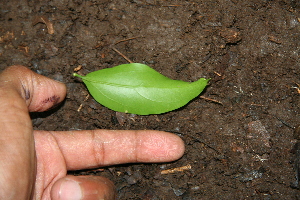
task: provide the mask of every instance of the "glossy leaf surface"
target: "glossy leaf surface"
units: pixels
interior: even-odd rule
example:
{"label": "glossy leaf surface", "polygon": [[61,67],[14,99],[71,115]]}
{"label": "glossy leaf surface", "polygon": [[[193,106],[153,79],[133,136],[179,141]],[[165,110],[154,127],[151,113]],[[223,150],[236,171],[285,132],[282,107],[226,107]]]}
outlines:
{"label": "glossy leaf surface", "polygon": [[90,93],[97,102],[115,111],[142,115],[159,114],[174,110],[183,106],[201,93],[206,86],[209,79],[202,78],[192,83],[179,80],[173,80],[164,76],[146,65],[137,63],[133,63],[129,64],[125,64],[110,68],[104,69],[89,73],[85,77],[74,73],[74,76],[81,78],[86,85]]}

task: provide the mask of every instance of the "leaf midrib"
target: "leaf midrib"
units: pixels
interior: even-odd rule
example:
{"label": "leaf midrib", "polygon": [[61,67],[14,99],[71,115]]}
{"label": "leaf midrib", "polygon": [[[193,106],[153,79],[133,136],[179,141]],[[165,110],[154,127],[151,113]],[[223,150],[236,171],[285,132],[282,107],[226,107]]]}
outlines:
{"label": "leaf midrib", "polygon": [[191,83],[194,83],[192,82],[191,82],[188,84],[180,85],[176,87],[172,86],[166,87],[160,86],[156,86],[154,87],[150,85],[141,85],[143,84],[137,85],[129,85],[113,83],[107,82],[96,80],[91,80],[93,79],[83,77],[82,79],[88,82],[95,84],[109,85],[110,86],[129,88],[138,88],[140,87],[149,88],[170,89],[177,89],[190,86]]}

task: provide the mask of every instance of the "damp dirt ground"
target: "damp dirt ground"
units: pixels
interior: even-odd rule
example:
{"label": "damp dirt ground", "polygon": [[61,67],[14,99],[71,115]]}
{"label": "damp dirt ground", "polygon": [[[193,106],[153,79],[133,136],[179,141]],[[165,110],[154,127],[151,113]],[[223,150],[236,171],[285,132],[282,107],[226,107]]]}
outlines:
{"label": "damp dirt ground", "polygon": [[[184,140],[186,147],[185,155],[179,160],[171,163],[153,164],[132,164],[109,167],[101,170],[74,172],[84,174],[103,175],[113,180],[116,185],[119,199],[141,199],[145,200],[172,199],[299,199],[300,195],[297,184],[295,164],[299,161],[297,154],[300,150],[292,151],[297,143],[291,127],[300,125],[300,60],[300,3],[296,0],[243,0],[195,1],[133,0],[129,1],[107,0],[92,1],[74,0],[56,0],[42,1],[34,0],[8,1],[0,0],[0,70],[15,64],[24,65],[38,73],[63,82],[67,85],[68,93],[65,102],[54,111],[33,115],[34,129],[47,130],[108,129],[149,129],[169,131],[178,135]],[[211,79],[207,88],[202,94],[180,109],[165,114],[144,116],[117,113],[95,102],[91,97],[86,98],[89,93],[82,83],[71,75],[78,66],[82,74],[127,63],[125,59],[113,49],[117,49],[132,61],[147,64],[169,78],[187,81],[194,81],[202,77]],[[182,171],[165,174],[160,174],[163,170],[180,168],[184,167]]]}

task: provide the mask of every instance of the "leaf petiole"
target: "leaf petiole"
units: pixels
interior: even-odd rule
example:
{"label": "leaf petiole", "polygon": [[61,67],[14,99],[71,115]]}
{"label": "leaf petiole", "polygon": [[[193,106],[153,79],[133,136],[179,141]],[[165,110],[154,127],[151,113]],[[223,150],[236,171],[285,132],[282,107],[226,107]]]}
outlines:
{"label": "leaf petiole", "polygon": [[73,73],[73,76],[81,78],[85,77],[76,73]]}

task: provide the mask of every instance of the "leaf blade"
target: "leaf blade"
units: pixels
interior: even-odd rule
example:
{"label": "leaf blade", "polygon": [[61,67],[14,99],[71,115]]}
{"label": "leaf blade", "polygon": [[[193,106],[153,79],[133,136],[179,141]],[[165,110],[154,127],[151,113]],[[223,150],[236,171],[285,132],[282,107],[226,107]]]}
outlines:
{"label": "leaf blade", "polygon": [[158,114],[164,113],[182,107],[201,93],[206,86],[209,79],[202,78],[197,81],[191,83],[178,80],[174,80],[164,76],[146,65],[134,63],[116,66],[116,67],[96,71],[90,73],[85,76],[75,75],[81,78],[86,85],[92,96],[101,104],[113,110],[120,112],[132,113],[141,115]]}

